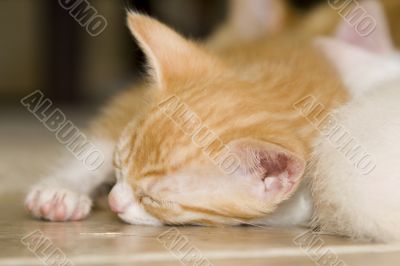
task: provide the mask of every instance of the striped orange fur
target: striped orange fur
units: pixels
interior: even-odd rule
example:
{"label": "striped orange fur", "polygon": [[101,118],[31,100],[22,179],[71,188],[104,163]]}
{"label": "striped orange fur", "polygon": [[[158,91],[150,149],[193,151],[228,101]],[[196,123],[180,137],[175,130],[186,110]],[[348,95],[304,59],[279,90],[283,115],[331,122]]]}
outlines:
{"label": "striped orange fur", "polygon": [[252,42],[238,42],[215,46],[199,44],[185,39],[172,30],[147,16],[130,13],[127,18],[130,28],[149,58],[153,78],[139,89],[131,90],[117,97],[94,124],[92,131],[118,141],[115,157],[115,167],[122,178],[131,184],[137,200],[147,212],[164,223],[171,224],[191,223],[196,224],[235,224],[268,215],[296,190],[297,182],[290,193],[265,200],[269,196],[259,195],[259,183],[246,177],[230,176],[223,173],[193,141],[193,135],[185,133],[179,125],[184,116],[168,116],[160,106],[167,99],[175,97],[200,119],[202,125],[217,135],[220,142],[212,142],[207,148],[217,154],[223,147],[239,139],[252,140],[272,145],[305,162],[310,159],[311,143],[319,133],[292,105],[307,95],[312,95],[329,110],[344,102],[347,95],[337,75],[319,51],[312,46],[308,38],[301,38],[296,34],[283,34]]}

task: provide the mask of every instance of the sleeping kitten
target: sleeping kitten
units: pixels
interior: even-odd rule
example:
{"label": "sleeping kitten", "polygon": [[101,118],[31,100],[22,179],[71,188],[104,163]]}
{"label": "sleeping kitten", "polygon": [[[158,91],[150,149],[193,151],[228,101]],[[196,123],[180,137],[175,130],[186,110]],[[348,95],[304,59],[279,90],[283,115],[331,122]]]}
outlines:
{"label": "sleeping kitten", "polygon": [[[293,103],[310,94],[315,95],[329,110],[338,106],[346,100],[347,94],[337,74],[320,52],[311,45],[308,39],[295,38],[290,34],[258,39],[244,33],[241,26],[232,33],[237,41],[226,43],[210,41],[206,47],[186,39],[168,27],[149,17],[131,11],[128,15],[128,26],[147,56],[150,68],[151,80],[139,88],[130,90],[118,96],[95,122],[89,132],[105,156],[106,161],[102,167],[90,173],[77,161],[65,162],[64,166],[32,188],[26,199],[26,207],[36,217],[52,221],[81,220],[89,214],[92,200],[89,195],[112,175],[112,156],[115,146],[114,164],[118,181],[108,197],[112,210],[128,223],[157,225],[164,224],[240,224],[260,220],[266,223],[284,225],[304,222],[311,214],[310,203],[304,204],[306,196],[298,195],[295,202],[287,201],[299,187],[311,152],[312,144],[319,133],[307,122],[316,114],[312,113],[307,118],[300,115],[293,107]],[[272,9],[263,9],[267,3],[280,8],[282,1],[264,0],[251,0],[247,4],[261,4],[260,8],[251,7],[274,23],[264,23],[260,36],[276,31],[276,21],[285,21],[273,15],[283,16],[285,12],[276,12]],[[234,166],[233,171],[227,171],[225,158],[230,158]],[[268,216],[280,206],[276,215]],[[299,212],[286,211],[295,209]]]}
{"label": "sleeping kitten", "polygon": [[[378,1],[366,1],[362,4],[377,21],[377,27],[372,34],[364,38],[357,34],[350,25],[343,23],[338,32],[338,40],[324,39],[317,43],[326,52],[341,74],[346,84],[352,90],[352,100],[345,106],[335,111],[336,124],[346,130],[347,136],[343,135],[343,131],[337,134],[336,139],[342,135],[342,147],[336,148],[326,137],[322,137],[318,140],[315,153],[316,160],[312,186],[316,210],[314,216],[314,224],[321,226],[322,230],[353,237],[387,241],[400,240],[400,195],[398,191],[400,184],[400,169],[398,160],[400,159],[400,56],[394,49],[383,11]],[[363,171],[364,163],[353,164],[344,154],[342,150],[349,150],[345,146],[351,138],[357,141],[370,156],[372,165],[367,171]],[[360,155],[360,149],[352,151],[354,158]]]}

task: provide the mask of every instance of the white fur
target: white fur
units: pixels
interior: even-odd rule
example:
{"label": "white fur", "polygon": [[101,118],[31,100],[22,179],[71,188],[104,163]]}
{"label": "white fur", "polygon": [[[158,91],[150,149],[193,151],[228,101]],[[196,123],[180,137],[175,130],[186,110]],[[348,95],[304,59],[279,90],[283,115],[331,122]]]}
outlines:
{"label": "white fur", "polygon": [[118,215],[124,222],[131,224],[140,225],[144,225],[161,226],[162,224],[161,222],[146,212],[143,207],[139,204],[134,202],[132,202],[124,212]]}
{"label": "white fur", "polygon": [[321,38],[316,41],[317,46],[321,47],[330,60],[334,62],[345,84],[350,90],[350,94],[355,98],[359,97],[365,92],[371,89],[378,87],[380,83],[393,79],[399,76],[399,66],[398,64],[400,59],[399,55],[395,53],[381,54],[375,54],[352,45],[336,40],[325,38]]}
{"label": "white fur", "polygon": [[[337,124],[351,134],[351,138],[356,140],[369,155],[376,167],[372,171],[362,172],[359,165],[352,163],[344,153],[323,136],[317,142],[315,152],[315,161],[312,187],[316,210],[314,216],[314,224],[320,226],[324,230],[357,238],[363,238],[384,241],[400,241],[400,96],[400,61],[398,55],[395,51],[389,52],[385,49],[380,54],[375,51],[369,49],[369,44],[359,39],[358,47],[332,40],[327,39],[319,43],[327,55],[336,67],[351,92],[352,99],[347,105],[335,111]],[[376,1],[375,7],[382,11]],[[385,36],[385,34],[376,34],[376,36]],[[377,27],[382,29],[386,31],[385,27]],[[391,39],[383,42],[390,43]],[[358,38],[348,38],[353,40]]]}
{"label": "white fur", "polygon": [[151,225],[155,226],[162,225],[162,223],[154,217],[146,212],[142,205],[137,201],[129,184],[128,184],[121,180],[119,180],[112,190],[109,195],[109,200],[110,206],[114,212],[118,213],[118,216],[124,221],[131,224],[142,225]]}
{"label": "white fur", "polygon": [[75,158],[65,161],[62,166],[58,168],[51,174],[47,177],[43,179],[33,186],[26,197],[25,204],[29,212],[35,217],[53,221],[79,220],[84,218],[89,214],[92,204],[92,200],[89,195],[98,187],[106,181],[109,177],[112,170],[112,143],[106,140],[94,140],[95,147],[100,150],[104,157],[104,163],[97,169],[92,171],[88,170],[82,162]]}
{"label": "white fur", "polygon": [[312,216],[313,210],[313,204],[311,195],[310,190],[308,184],[302,184],[294,195],[288,200],[282,203],[275,212],[271,214],[264,218],[252,221],[252,223],[260,225],[273,226],[280,227],[293,226],[297,225],[306,226],[309,222]]}
{"label": "white fur", "polygon": [[400,240],[400,194],[398,190],[400,186],[400,100],[400,79],[387,83],[382,83],[376,89],[353,101],[338,111],[337,116],[339,123],[344,126],[372,157],[376,167],[371,173],[364,175],[352,164],[345,157],[341,152],[333,147],[328,140],[321,138],[316,149],[316,156],[318,160],[315,171],[314,190],[318,206],[315,219],[326,230],[359,238],[370,238],[378,240]]}

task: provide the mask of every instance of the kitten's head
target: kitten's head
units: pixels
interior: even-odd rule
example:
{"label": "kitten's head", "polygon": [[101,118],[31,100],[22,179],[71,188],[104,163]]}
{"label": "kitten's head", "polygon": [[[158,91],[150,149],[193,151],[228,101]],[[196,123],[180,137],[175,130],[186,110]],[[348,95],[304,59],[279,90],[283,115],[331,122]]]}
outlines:
{"label": "kitten's head", "polygon": [[251,92],[255,85],[237,78],[224,64],[197,44],[187,40],[172,30],[153,19],[131,12],[128,16],[128,25],[149,59],[150,68],[154,79],[154,93],[148,108],[143,115],[130,123],[120,139],[115,157],[118,179],[117,184],[110,194],[110,204],[123,220],[136,224],[238,224],[264,216],[272,211],[295,191],[303,174],[305,166],[302,150],[294,140],[282,137],[291,135],[285,128],[271,129],[266,133],[263,125],[270,114],[258,112],[257,108],[261,103]]}

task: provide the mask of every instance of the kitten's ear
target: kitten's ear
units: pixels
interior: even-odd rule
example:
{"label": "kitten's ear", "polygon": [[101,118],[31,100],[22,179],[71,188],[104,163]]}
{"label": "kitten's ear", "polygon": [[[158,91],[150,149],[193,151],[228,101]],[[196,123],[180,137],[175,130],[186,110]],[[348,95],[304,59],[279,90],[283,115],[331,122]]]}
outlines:
{"label": "kitten's ear", "polygon": [[173,30],[156,20],[145,15],[129,11],[127,19],[129,28],[143,50],[147,57],[157,83],[162,88],[168,87],[169,83],[181,77],[189,78],[196,74],[200,75],[215,63],[214,59],[194,43],[186,39]]}
{"label": "kitten's ear", "polygon": [[305,169],[305,161],[290,151],[271,143],[250,139],[241,139],[233,141],[229,145],[229,150],[239,158],[240,165],[237,170],[239,175],[243,176],[252,180],[258,180],[262,182],[257,182],[266,194],[267,199],[277,203],[288,198],[297,188],[304,173]]}
{"label": "kitten's ear", "polygon": [[377,84],[388,79],[398,77],[400,74],[400,64],[395,55],[389,55],[387,56],[369,52],[360,48],[334,39],[326,38],[320,38],[315,41],[315,45],[320,48],[330,61],[332,62],[352,96],[356,98],[375,86]]}
{"label": "kitten's ear", "polygon": [[[362,12],[363,16],[356,21],[349,20],[347,21],[343,20],[339,26],[337,33],[335,38],[318,38],[315,43],[335,66],[352,95],[356,97],[362,94],[377,83],[399,73],[399,64],[389,57],[395,51],[383,8],[378,1],[366,0],[352,7],[352,14],[360,14],[356,12]],[[365,26],[372,25],[369,27]]]}
{"label": "kitten's ear", "polygon": [[[392,52],[394,49],[393,41],[391,37],[389,25],[382,5],[379,0],[366,0],[361,2],[361,4],[356,3],[354,6],[349,7],[351,11],[349,11],[348,19],[344,18],[337,29],[336,38],[350,44],[375,53],[385,53]],[[350,18],[350,14],[354,14],[354,16]]]}
{"label": "kitten's ear", "polygon": [[286,1],[278,0],[230,0],[230,15],[229,22],[239,37],[245,40],[251,40],[263,37],[269,34],[279,32],[285,25],[287,18],[287,10]]}

